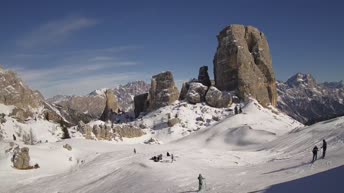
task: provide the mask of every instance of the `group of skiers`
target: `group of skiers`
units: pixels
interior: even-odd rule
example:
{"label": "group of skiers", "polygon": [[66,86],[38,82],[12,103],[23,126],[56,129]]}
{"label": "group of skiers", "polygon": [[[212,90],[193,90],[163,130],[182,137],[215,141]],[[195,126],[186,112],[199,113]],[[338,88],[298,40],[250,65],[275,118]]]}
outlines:
{"label": "group of skiers", "polygon": [[[323,159],[325,158],[327,146],[327,143],[325,139],[323,139],[322,143],[323,141],[323,143],[321,148],[323,149],[322,158]],[[317,146],[315,146],[312,151],[313,155],[312,163],[316,161],[317,159],[317,154],[319,150]]]}
{"label": "group of skiers", "polygon": [[[162,160],[163,159],[163,155],[162,154],[158,154],[160,155],[154,156],[151,158],[149,158],[155,162],[158,162]],[[166,156],[171,158],[171,162],[172,164],[174,160],[175,162],[174,155],[169,153],[168,151],[166,154]],[[136,149],[134,149],[134,154],[136,154]]]}

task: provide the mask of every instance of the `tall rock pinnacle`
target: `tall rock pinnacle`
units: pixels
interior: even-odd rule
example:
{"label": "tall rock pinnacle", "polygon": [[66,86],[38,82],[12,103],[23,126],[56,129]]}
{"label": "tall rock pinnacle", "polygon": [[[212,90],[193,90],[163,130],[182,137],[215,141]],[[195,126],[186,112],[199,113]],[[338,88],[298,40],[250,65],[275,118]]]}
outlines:
{"label": "tall rock pinnacle", "polygon": [[231,91],[236,90],[240,98],[246,99],[250,96],[257,99],[263,106],[271,105],[276,106],[277,100],[277,95],[274,71],[273,70],[269,46],[266,38],[263,33],[256,28],[251,26],[235,25],[230,25],[221,31],[217,37],[218,39],[218,45],[216,53],[214,57],[214,74],[216,87],[222,91]]}

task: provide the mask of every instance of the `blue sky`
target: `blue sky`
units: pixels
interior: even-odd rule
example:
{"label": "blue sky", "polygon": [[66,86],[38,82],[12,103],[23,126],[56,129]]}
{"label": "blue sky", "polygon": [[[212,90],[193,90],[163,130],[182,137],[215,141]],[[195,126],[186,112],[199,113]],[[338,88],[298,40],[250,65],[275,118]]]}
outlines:
{"label": "blue sky", "polygon": [[18,72],[28,85],[40,91],[47,97],[59,94],[86,94],[97,88],[111,87],[135,80],[144,80],[149,81],[151,76],[165,70],[172,70],[179,86],[182,81],[197,77],[199,66],[208,65],[212,78],[213,58],[217,44],[216,34],[229,24],[254,25],[266,34],[269,42],[277,80],[285,80],[296,72],[312,73],[318,81],[336,81],[344,79],[344,68],[342,56],[344,49],[344,13],[342,9],[344,5],[341,1],[301,1],[252,0],[238,1],[198,1],[194,0],[158,1],[114,1],[90,1],[82,0],[36,1],[2,0],[0,8],[0,64]]}

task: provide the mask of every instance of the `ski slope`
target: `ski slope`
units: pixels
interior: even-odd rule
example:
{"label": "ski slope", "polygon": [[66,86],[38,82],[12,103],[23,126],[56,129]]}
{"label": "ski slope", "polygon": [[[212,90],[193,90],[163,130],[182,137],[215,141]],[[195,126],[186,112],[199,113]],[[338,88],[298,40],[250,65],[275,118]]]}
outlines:
{"label": "ski slope", "polygon": [[[236,193],[283,192],[342,192],[339,184],[333,185],[334,180],[338,181],[343,174],[344,152],[344,117],[326,121],[307,127],[303,127],[297,122],[284,115],[269,109],[264,109],[252,101],[244,108],[242,114],[231,116],[210,127],[202,129],[187,136],[161,145],[131,144],[114,144],[110,142],[79,139],[71,139],[53,143],[44,143],[33,146],[29,146],[31,159],[40,164],[41,168],[36,170],[19,171],[11,168],[10,156],[2,155],[0,159],[0,192],[47,192],[55,193],[78,192],[86,193],[107,192],[130,193],[142,192],[153,193],[197,192],[198,186],[197,176],[200,172],[206,179],[206,192]],[[321,147],[321,139],[326,139],[328,143],[327,157],[311,164],[311,150],[315,144]],[[149,160],[153,155],[163,154],[163,160],[159,163]],[[172,164],[170,157],[166,157],[166,151],[174,154],[175,160]],[[72,151],[61,148],[66,142],[73,147]],[[132,153],[135,147],[137,154]],[[2,143],[2,148],[7,144]],[[71,156],[73,161],[68,161]]]}

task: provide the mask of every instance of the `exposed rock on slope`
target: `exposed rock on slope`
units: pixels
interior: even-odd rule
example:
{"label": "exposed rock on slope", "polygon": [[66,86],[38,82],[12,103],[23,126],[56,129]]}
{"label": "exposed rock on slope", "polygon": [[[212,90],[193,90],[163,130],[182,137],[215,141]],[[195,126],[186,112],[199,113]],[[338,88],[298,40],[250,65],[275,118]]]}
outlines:
{"label": "exposed rock on slope", "polygon": [[207,66],[203,66],[201,67],[200,67],[199,71],[198,80],[199,82],[208,87],[211,86],[211,83],[208,72],[208,68]]}
{"label": "exposed rock on slope", "polygon": [[309,74],[303,74],[299,73],[289,78],[285,83],[281,82],[277,82],[278,94],[278,107],[279,109],[295,119],[303,123],[308,123],[308,124],[327,119],[339,116],[344,115],[344,85],[340,82],[336,82],[317,84],[314,78]]}
{"label": "exposed rock on slope", "polygon": [[167,71],[156,75],[152,77],[151,83],[151,87],[149,91],[149,103],[148,110],[151,111],[155,110],[161,107],[167,106],[175,101],[179,99],[179,93],[178,89],[175,84],[173,77],[173,74],[169,71]]}
{"label": "exposed rock on slope", "polygon": [[240,98],[245,99],[250,95],[255,98],[264,106],[271,104],[274,106],[277,104],[277,94],[275,82],[275,77],[272,65],[272,61],[267,40],[263,33],[251,26],[235,25],[230,25],[221,31],[217,37],[218,39],[218,44],[217,51],[214,58],[214,72],[216,87],[222,91],[237,91]]}
{"label": "exposed rock on slope", "polygon": [[232,98],[229,92],[223,91],[218,90],[216,87],[211,86],[207,92],[205,98],[208,105],[213,107],[222,108],[227,107],[232,104]]}
{"label": "exposed rock on slope", "polygon": [[151,87],[148,93],[137,96],[134,98],[135,110],[135,116],[137,117],[142,112],[148,112],[153,111],[161,107],[163,107],[171,104],[177,100],[179,96],[179,92],[175,84],[172,73],[169,71],[167,71],[153,76],[151,80]]}
{"label": "exposed rock on slope", "polygon": [[112,116],[116,113],[118,113],[118,102],[116,97],[113,93],[112,90],[108,89],[105,93],[106,97],[106,104],[103,112],[100,118],[100,120],[105,121],[112,120]]}
{"label": "exposed rock on slope", "polygon": [[207,91],[208,87],[204,85],[201,83],[195,82],[191,82],[190,84],[189,82],[189,87],[188,91],[186,95],[186,99],[189,103],[194,104],[202,102],[204,102],[205,98],[205,95]]}
{"label": "exposed rock on slope", "polygon": [[6,70],[0,67],[0,103],[7,105],[13,105],[17,108],[17,112],[21,112],[20,116],[24,119],[33,115],[33,110],[43,106],[44,99],[41,94],[37,91],[32,90],[22,82],[22,81],[14,72]]}

